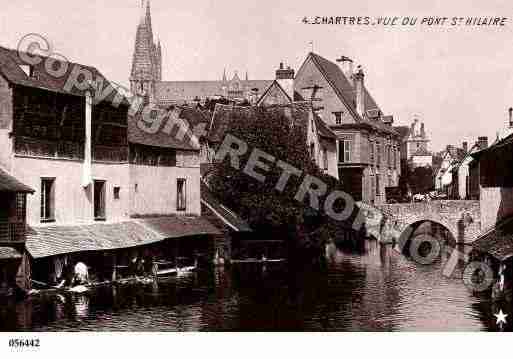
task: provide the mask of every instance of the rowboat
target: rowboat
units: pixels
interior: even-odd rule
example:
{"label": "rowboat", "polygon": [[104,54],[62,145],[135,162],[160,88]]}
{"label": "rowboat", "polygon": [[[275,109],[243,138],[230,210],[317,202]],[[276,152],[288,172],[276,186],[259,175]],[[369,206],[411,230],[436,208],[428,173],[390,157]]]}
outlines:
{"label": "rowboat", "polygon": [[231,259],[230,263],[236,263],[240,264],[245,263],[259,263],[263,264],[270,263],[281,263],[286,261],[287,260],[283,258],[273,259],[269,259],[265,258],[261,259],[251,258],[247,258],[249,259]]}

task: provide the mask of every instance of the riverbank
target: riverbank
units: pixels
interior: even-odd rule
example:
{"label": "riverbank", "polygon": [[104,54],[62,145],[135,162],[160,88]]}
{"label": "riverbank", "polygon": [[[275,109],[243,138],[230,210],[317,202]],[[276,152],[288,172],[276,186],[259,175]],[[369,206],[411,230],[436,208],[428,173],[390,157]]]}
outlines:
{"label": "riverbank", "polygon": [[[494,312],[499,309],[488,298],[475,296],[467,290],[456,272],[453,278],[442,277],[442,262],[431,266],[418,265],[395,251],[389,245],[381,246],[374,240],[365,243],[365,251],[360,253],[332,248],[328,251],[326,271],[301,271],[291,278],[285,265],[270,265],[252,264],[211,267],[179,277],[173,277],[146,285],[131,283],[100,287],[83,294],[65,293],[60,296],[51,294],[7,305],[0,312],[0,330],[89,331],[216,331],[220,330],[281,331],[383,331],[416,330],[461,331],[496,330]],[[504,312],[510,308],[502,307]]]}

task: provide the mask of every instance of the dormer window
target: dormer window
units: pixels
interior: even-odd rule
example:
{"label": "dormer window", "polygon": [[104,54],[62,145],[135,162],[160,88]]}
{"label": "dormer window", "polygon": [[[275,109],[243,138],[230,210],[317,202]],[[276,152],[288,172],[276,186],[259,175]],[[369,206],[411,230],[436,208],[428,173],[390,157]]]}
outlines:
{"label": "dormer window", "polygon": [[342,124],[342,112],[340,111],[338,112],[333,112],[333,114],[335,118],[335,124],[338,125]]}
{"label": "dormer window", "polygon": [[22,65],[20,65],[20,67],[29,78],[32,78],[34,75],[34,67],[32,65],[28,65],[24,64]]}

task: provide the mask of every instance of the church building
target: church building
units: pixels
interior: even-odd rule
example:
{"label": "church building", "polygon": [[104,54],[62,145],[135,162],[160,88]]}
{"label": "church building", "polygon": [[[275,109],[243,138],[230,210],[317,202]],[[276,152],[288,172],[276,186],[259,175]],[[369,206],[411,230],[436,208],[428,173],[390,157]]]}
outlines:
{"label": "church building", "polygon": [[148,102],[157,104],[161,106],[180,105],[204,101],[209,98],[226,98],[235,102],[243,102],[259,95],[274,81],[271,80],[249,80],[247,71],[242,79],[236,70],[230,80],[224,70],[221,80],[205,81],[162,81],[162,49],[160,41],[155,42],[152,26],[150,6],[150,0],[142,1],[141,18],[137,28],[130,78],[130,86],[132,93],[145,97]]}

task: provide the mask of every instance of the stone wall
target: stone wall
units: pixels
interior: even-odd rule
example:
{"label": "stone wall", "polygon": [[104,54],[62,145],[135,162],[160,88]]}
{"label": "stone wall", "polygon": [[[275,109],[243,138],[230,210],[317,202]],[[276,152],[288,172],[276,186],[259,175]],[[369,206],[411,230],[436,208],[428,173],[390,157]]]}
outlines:
{"label": "stone wall", "polygon": [[[431,202],[408,203],[381,205],[373,209],[373,220],[369,221],[372,224],[367,227],[370,234],[381,240],[389,240],[394,237],[397,240],[400,235],[410,226],[423,221],[429,221],[441,224],[448,229],[456,241],[460,243],[471,243],[477,238],[481,231],[481,214],[479,201],[429,201]],[[381,212],[382,218],[381,222],[376,220]]]}

